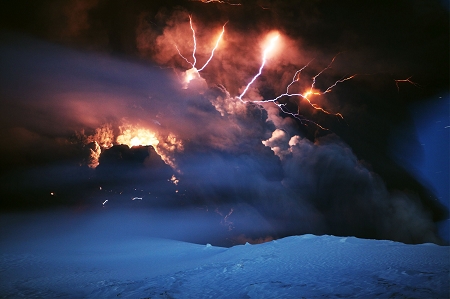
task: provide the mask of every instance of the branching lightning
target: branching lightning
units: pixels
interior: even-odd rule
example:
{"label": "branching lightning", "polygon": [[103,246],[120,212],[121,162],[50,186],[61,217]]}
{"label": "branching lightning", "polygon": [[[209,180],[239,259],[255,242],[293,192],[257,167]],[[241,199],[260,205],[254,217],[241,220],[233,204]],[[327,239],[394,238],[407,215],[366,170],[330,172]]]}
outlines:
{"label": "branching lightning", "polygon": [[197,46],[195,30],[193,26],[192,20],[192,16],[190,14],[189,16],[189,20],[190,28],[192,32],[193,45],[193,49],[192,54],[193,62],[190,62],[186,57],[182,55],[177,45],[175,45],[176,49],[177,49],[178,53],[186,62],[192,66],[192,68],[195,68],[196,62],[196,57],[195,55]]}
{"label": "branching lightning", "polygon": [[181,57],[189,64],[194,68],[194,64],[187,59],[187,58],[182,55],[177,45],[175,45],[176,49],[177,49],[178,53],[180,56]]}
{"label": "branching lightning", "polygon": [[[338,84],[354,78],[356,74],[339,79],[323,91],[317,90],[315,87],[317,79],[327,70],[331,68],[334,61],[339,54],[337,54],[325,68],[311,78],[312,82],[309,88],[304,92],[290,92],[290,88],[296,83],[300,81],[300,74],[311,62],[311,61],[303,67],[295,72],[292,80],[288,85],[285,92],[272,99],[266,100],[244,100],[244,97],[250,88],[262,73],[267,62],[269,53],[273,51],[280,36],[278,33],[271,38],[262,53],[261,64],[257,73],[244,88],[240,95],[234,98],[244,103],[258,103],[256,104],[272,103],[276,105],[282,112],[291,116],[303,122],[309,122],[324,130],[328,130],[315,122],[305,118],[300,114],[299,108],[297,112],[288,111],[286,103],[279,103],[283,97],[298,97],[302,100],[304,100],[314,109],[330,115],[333,115],[343,119],[342,113],[333,113],[323,108],[317,104],[311,101],[311,96],[320,96],[330,92]],[[175,45],[178,55],[193,67],[185,72],[185,87],[193,78],[201,76],[198,74],[207,66],[214,56],[214,53],[218,46],[224,34],[227,22],[222,26],[222,30],[216,41],[214,48],[212,49],[210,57],[202,67],[198,69],[196,68],[197,61],[196,57],[197,45],[196,34],[191,15],[189,15],[189,20],[190,28],[192,32],[193,46],[192,56],[193,62],[189,61],[186,57],[182,55],[178,47]],[[408,82],[417,85],[408,78],[404,80],[395,80],[398,88],[398,82]],[[214,2],[225,3],[221,1],[202,1],[200,2],[207,3]]]}
{"label": "branching lightning", "polygon": [[225,27],[228,22],[228,21],[222,26],[222,30],[216,41],[215,45],[212,50],[209,58],[201,68],[197,69],[196,65],[197,63],[196,53],[197,49],[197,44],[196,35],[192,20],[192,16],[190,14],[189,17],[190,28],[192,32],[193,45],[193,49],[192,54],[193,62],[190,62],[186,57],[182,55],[177,45],[175,45],[175,46],[180,57],[184,59],[187,63],[191,65],[193,70],[195,70],[195,72],[201,72],[209,63],[212,59],[214,55],[215,50],[217,49],[225,31]]}
{"label": "branching lightning", "polygon": [[219,0],[191,0],[189,1],[196,2],[200,2],[208,4],[209,3],[214,3],[225,4],[237,6],[243,5],[240,3],[231,3],[227,1]]}
{"label": "branching lightning", "polygon": [[228,213],[229,214],[224,215],[220,212],[218,208],[216,208],[215,211],[218,214],[223,217],[223,218],[220,223],[225,226],[229,228],[227,229],[230,231],[234,229],[233,222],[229,220],[228,219],[234,211],[234,210],[232,207],[230,210]]}
{"label": "branching lightning", "polygon": [[[280,95],[273,99],[266,101],[269,102],[273,102],[279,106],[282,104],[277,104],[280,99],[285,96],[290,97],[298,96],[307,101],[310,106],[315,109],[327,114],[337,116],[343,119],[342,114],[338,113],[332,113],[324,109],[318,105],[311,102],[310,97],[312,95],[323,95],[329,92],[331,92],[334,87],[338,84],[351,79],[357,75],[355,74],[338,80],[330,86],[324,91],[317,91],[315,88],[316,81],[319,76],[325,71],[330,68],[332,64],[337,56],[335,56],[327,67],[322,70],[312,78],[312,82],[309,90],[303,93],[290,93],[289,88],[295,83],[300,81],[300,74],[311,62],[307,64],[302,68],[295,73],[291,82],[286,88],[286,92]],[[295,115],[299,116],[299,112]]]}
{"label": "branching lightning", "polygon": [[289,90],[292,85],[300,81],[300,74],[311,62],[311,61],[302,68],[296,71],[291,82],[288,85],[285,92],[272,99],[256,101],[245,101],[242,99],[249,88],[261,74],[266,62],[268,53],[273,50],[275,43],[279,36],[280,35],[275,35],[271,40],[268,46],[263,50],[262,61],[259,71],[247,85],[241,95],[236,98],[245,103],[249,102],[261,104],[264,103],[274,103],[283,113],[288,114],[301,121],[304,121],[312,123],[324,130],[329,130],[310,120],[306,119],[301,116],[300,111],[295,112],[288,111],[286,108],[286,104],[278,102],[282,97],[299,97],[307,101],[308,104],[313,108],[327,114],[336,116],[343,119],[342,113],[332,113],[324,109],[317,104],[311,102],[310,97],[312,95],[323,95],[331,91],[338,84],[351,79],[357,75],[355,74],[338,80],[324,91],[317,91],[315,88],[317,78],[324,72],[331,67],[337,56],[337,54],[332,60],[327,67],[323,69],[313,77],[311,85],[308,91],[301,93],[291,93]]}
{"label": "branching lightning", "polygon": [[400,91],[399,84],[400,82],[404,82],[409,83],[417,87],[421,87],[420,86],[419,84],[412,81],[411,80],[412,76],[411,76],[406,79],[398,79],[393,81],[395,81],[398,92]]}

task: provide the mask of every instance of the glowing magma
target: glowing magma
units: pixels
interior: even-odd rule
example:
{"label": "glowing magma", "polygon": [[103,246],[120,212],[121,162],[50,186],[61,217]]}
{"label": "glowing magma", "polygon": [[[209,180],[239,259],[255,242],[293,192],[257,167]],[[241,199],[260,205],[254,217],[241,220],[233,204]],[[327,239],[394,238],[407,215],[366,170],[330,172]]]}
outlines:
{"label": "glowing magma", "polygon": [[118,144],[124,144],[129,146],[130,148],[134,146],[153,146],[155,149],[159,143],[159,141],[155,133],[147,129],[141,128],[137,128],[127,125],[129,126],[124,126],[120,127],[121,133],[116,140]]}
{"label": "glowing magma", "polygon": [[92,168],[96,168],[99,164],[99,158],[102,152],[114,145],[121,144],[126,145],[130,148],[136,146],[152,146],[163,161],[174,169],[177,170],[176,162],[173,156],[174,151],[183,151],[183,142],[175,135],[171,133],[167,135],[162,135],[144,127],[129,125],[131,124],[126,124],[119,127],[120,134],[114,139],[114,132],[111,125],[107,124],[95,130],[95,134],[85,137],[85,143],[93,143],[92,147],[90,150],[90,159],[87,165]]}

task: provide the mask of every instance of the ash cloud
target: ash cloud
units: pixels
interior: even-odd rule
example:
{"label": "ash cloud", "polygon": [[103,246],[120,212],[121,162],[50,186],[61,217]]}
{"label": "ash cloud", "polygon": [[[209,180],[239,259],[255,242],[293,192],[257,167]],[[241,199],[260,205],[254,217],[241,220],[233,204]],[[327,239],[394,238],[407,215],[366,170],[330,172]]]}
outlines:
{"label": "ash cloud", "polygon": [[[2,168],[2,204],[5,209],[21,209],[60,205],[100,207],[126,207],[200,210],[222,228],[222,241],[263,240],[304,233],[350,235],[367,238],[390,239],[408,243],[439,242],[435,222],[448,217],[446,209],[433,199],[433,194],[387,156],[387,137],[398,120],[408,118],[402,103],[415,100],[446,87],[445,73],[434,58],[412,65],[426,57],[414,49],[404,58],[403,52],[422,39],[420,32],[405,39],[396,40],[411,24],[413,17],[408,17],[405,24],[397,24],[393,17],[412,13],[430,30],[445,18],[437,8],[437,21],[428,18],[428,12],[419,10],[420,0],[396,13],[399,4],[391,4],[387,12],[375,9],[373,18],[389,16],[388,25],[399,25],[383,37],[371,22],[363,29],[357,27],[358,17],[353,16],[343,23],[346,14],[337,14],[336,20],[330,19],[338,10],[352,16],[356,11],[345,1],[338,4],[256,1],[240,6],[171,1],[163,7],[138,1],[111,25],[106,21],[124,8],[118,0],[109,6],[102,2],[73,1],[76,8],[70,12],[82,18],[69,18],[63,33],[42,29],[35,35],[68,45],[77,45],[77,50],[2,31],[0,38],[1,70],[0,97],[2,136],[5,143],[0,152]],[[285,100],[291,109],[301,108],[306,118],[331,129],[334,133],[281,113],[276,105],[243,103],[235,98],[260,67],[262,37],[273,29],[280,30],[284,52],[275,55],[248,94],[254,100],[269,99],[283,92],[297,70],[315,58],[301,74],[304,84],[300,89],[310,86],[311,78],[325,68],[335,55],[343,51],[317,84],[322,89],[343,76],[355,73],[359,75],[322,100],[320,104],[333,111],[341,111],[345,116],[344,121]],[[91,148],[77,137],[90,134],[105,124],[111,124],[116,137],[123,122],[144,127],[163,136],[171,134],[183,141],[183,147],[170,153],[177,167],[166,165],[152,146],[130,148],[119,144],[103,150],[96,169],[89,169],[85,163]],[[185,57],[192,59],[192,32],[189,27],[188,14],[192,14],[198,40],[197,57],[200,65],[207,59],[218,32],[227,21],[223,43],[201,76],[183,89],[181,75],[191,66],[178,55],[175,42]],[[419,73],[418,79],[430,84],[425,89],[404,94],[397,91],[393,77]],[[426,45],[440,57],[444,54],[438,47],[445,38],[438,34]],[[208,243],[209,236],[199,230],[195,241]],[[423,76],[432,68],[437,71],[430,77]],[[55,7],[50,0],[45,7]],[[100,52],[86,52],[86,47]]]}

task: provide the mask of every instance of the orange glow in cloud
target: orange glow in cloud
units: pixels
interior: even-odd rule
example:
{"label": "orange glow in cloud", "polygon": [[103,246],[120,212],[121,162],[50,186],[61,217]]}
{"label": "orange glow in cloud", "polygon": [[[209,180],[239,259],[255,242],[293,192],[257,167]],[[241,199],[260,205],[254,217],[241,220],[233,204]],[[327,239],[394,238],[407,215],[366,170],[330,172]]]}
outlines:
{"label": "orange glow in cloud", "polygon": [[165,137],[161,137],[158,146],[154,149],[157,153],[165,163],[180,173],[180,171],[177,166],[176,160],[173,154],[176,152],[180,152],[184,150],[184,146],[182,140],[175,135],[171,133]]}
{"label": "orange glow in cloud", "polygon": [[194,66],[193,68],[189,69],[182,73],[181,77],[182,79],[182,87],[183,89],[187,89],[189,85],[190,82],[195,79],[201,79],[201,77],[198,71]]}
{"label": "orange glow in cloud", "polygon": [[106,149],[112,147],[114,143],[114,134],[111,125],[108,124],[96,129],[94,135],[87,136],[85,143],[94,143],[90,149],[90,155],[88,165],[91,168],[95,168],[99,165],[99,161],[98,161],[102,151],[102,149]]}
{"label": "orange glow in cloud", "polygon": [[[303,103],[307,103],[310,107],[323,113],[343,118],[342,113],[330,111],[325,103],[320,102],[320,97],[331,91],[338,84],[354,78],[356,74],[341,78],[325,89],[316,88],[316,82],[323,73],[329,69],[339,54],[334,57],[328,65],[312,77],[301,79],[309,82],[300,82],[300,73],[309,66],[309,62],[295,73],[291,82],[286,86],[286,91],[271,99],[264,99],[255,85],[257,80],[262,76],[265,68],[270,68],[271,72],[267,72],[268,77],[264,79],[273,80],[273,71],[275,70],[279,73],[280,66],[293,65],[294,61],[303,60],[303,56],[296,50],[297,44],[276,30],[272,30],[263,35],[258,42],[254,42],[253,37],[237,36],[233,31],[229,32],[228,47],[226,52],[221,53],[222,65],[212,65],[208,77],[212,77],[217,88],[221,89],[225,95],[211,100],[212,104],[221,115],[232,114],[245,110],[241,106],[249,103],[262,104],[270,103],[276,105],[280,112],[287,114],[303,122],[311,123],[322,129],[328,130],[315,122],[302,116],[300,109]],[[175,54],[169,50],[175,48],[178,54],[170,57],[176,57],[178,62],[174,65],[179,63],[178,55],[191,68],[181,72],[182,89],[192,87],[192,91],[202,93],[209,85],[200,73],[204,69],[208,66],[214,57],[215,51],[219,49],[228,21],[223,25],[220,32],[215,36],[215,43],[207,59],[205,54],[205,47],[201,47],[196,35],[195,19],[190,15],[181,14],[174,17],[174,26],[167,29],[164,34],[158,38],[161,42],[161,56],[168,52]],[[260,64],[257,72],[248,79],[246,71],[256,66],[244,57],[237,57],[243,50],[258,58]],[[297,109],[291,111],[286,101],[296,105]],[[174,34],[178,29],[182,30],[183,34]],[[203,63],[203,59],[206,59],[205,64],[201,67],[196,64]],[[182,48],[187,45],[191,47],[190,51]],[[408,79],[395,82],[411,82]],[[219,72],[213,72],[215,68],[219,68]],[[232,95],[227,91],[234,89]],[[214,35],[206,34],[207,38]],[[180,48],[176,45],[178,40]],[[181,22],[182,26],[176,26]],[[241,80],[247,77],[246,81]],[[190,54],[183,55],[185,52]]]}
{"label": "orange glow in cloud", "polygon": [[97,143],[98,147],[108,148],[112,147],[114,142],[114,134],[111,125],[107,124],[97,129],[96,128],[94,135],[90,136],[88,136],[87,141],[88,143],[93,142]]}
{"label": "orange glow in cloud", "polygon": [[98,143],[95,141],[94,140],[93,148],[90,149],[90,155],[88,165],[91,168],[96,168],[99,164],[99,160],[102,150]]}

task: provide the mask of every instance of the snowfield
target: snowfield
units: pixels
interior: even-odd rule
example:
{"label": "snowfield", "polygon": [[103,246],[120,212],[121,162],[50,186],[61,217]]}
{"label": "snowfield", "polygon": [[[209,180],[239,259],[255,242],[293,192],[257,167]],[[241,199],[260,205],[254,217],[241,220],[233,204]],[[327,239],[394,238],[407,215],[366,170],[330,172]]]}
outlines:
{"label": "snowfield", "polygon": [[14,230],[6,231],[3,223],[0,256],[0,294],[2,298],[320,298],[354,297],[359,298],[449,298],[449,268],[450,254],[449,247],[430,244],[410,245],[389,241],[368,240],[351,237],[319,236],[311,235],[293,236],[257,245],[240,245],[229,248],[195,244],[128,233],[105,230],[99,233],[94,226],[89,230],[86,226],[72,230],[53,228],[44,225],[30,223]]}

